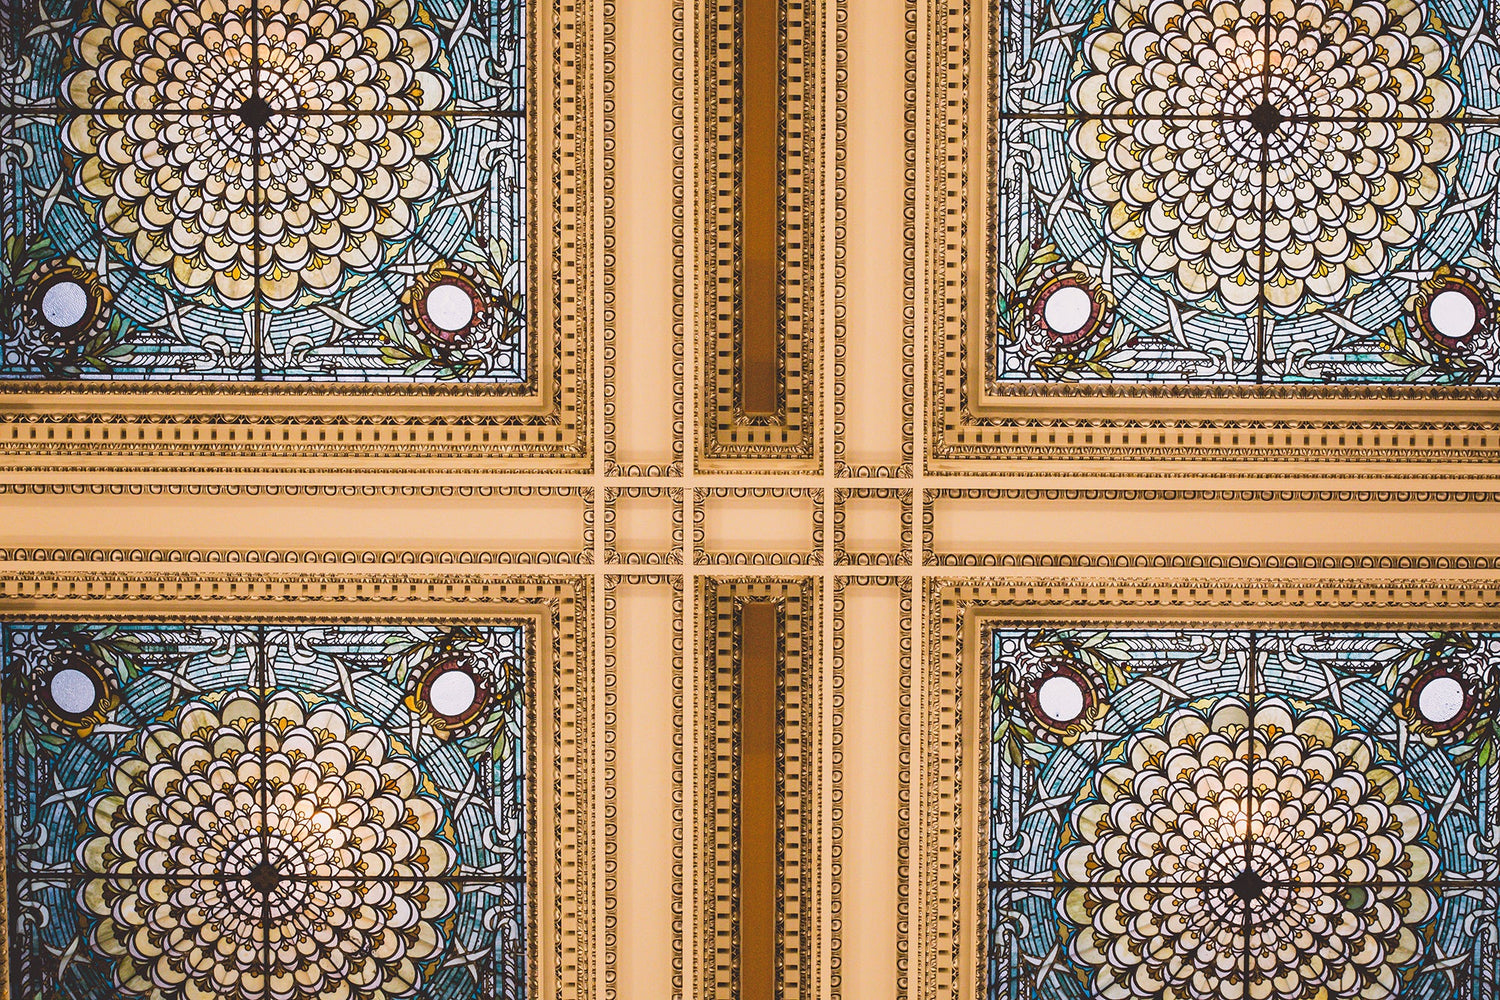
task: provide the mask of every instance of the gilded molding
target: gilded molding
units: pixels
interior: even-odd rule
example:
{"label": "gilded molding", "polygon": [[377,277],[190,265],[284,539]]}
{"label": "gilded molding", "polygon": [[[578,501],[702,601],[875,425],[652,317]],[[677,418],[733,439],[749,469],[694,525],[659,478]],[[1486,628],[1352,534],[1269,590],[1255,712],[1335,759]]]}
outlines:
{"label": "gilded molding", "polygon": [[[696,564],[706,566],[816,566],[822,564],[825,523],[825,512],[822,489],[753,487],[749,488],[702,488],[695,490],[693,537],[693,557]],[[706,547],[706,517],[705,502],[713,498],[755,499],[804,498],[811,501],[811,539],[806,547],[793,550],[784,548],[773,551],[709,551]]]}
{"label": "gilded molding", "polygon": [[1451,502],[1489,503],[1500,499],[1500,493],[1486,490],[1411,490],[1291,489],[1137,488],[1045,488],[929,489],[923,495],[928,499],[947,497],[981,497],[987,499],[1042,501],[1074,500],[1145,501],[1179,501],[1193,503],[1212,501],[1247,501],[1288,503],[1341,501],[1418,503]]}
{"label": "gilded molding", "polygon": [[853,576],[836,578],[832,591],[832,612],[834,619],[831,677],[833,694],[832,733],[826,751],[832,760],[832,833],[833,857],[829,873],[830,911],[833,915],[829,974],[830,1000],[841,1000],[843,995],[840,973],[843,958],[842,891],[844,871],[841,859],[844,835],[843,808],[843,776],[845,737],[842,694],[847,676],[844,652],[845,616],[845,589],[851,586],[898,587],[901,593],[900,694],[898,725],[901,739],[897,860],[897,938],[891,944],[892,967],[897,973],[897,997],[907,997],[905,983],[909,872],[911,691],[913,603],[911,577]]}
{"label": "gilded molding", "polygon": [[1162,554],[1136,552],[1108,554],[1030,554],[1022,555],[987,553],[935,554],[928,552],[924,565],[945,567],[998,567],[1055,569],[1226,570],[1346,571],[1365,570],[1418,571],[1500,571],[1500,558],[1481,556],[1408,556],[1272,554],[1268,555]]}
{"label": "gilded molding", "polygon": [[[866,567],[910,566],[913,538],[912,490],[906,489],[859,488],[836,489],[833,511],[833,537],[835,564],[841,566]],[[894,501],[900,505],[900,536],[894,551],[849,551],[846,545],[846,504],[851,499],[882,499]],[[924,522],[930,521],[930,512],[924,515]],[[932,545],[929,536],[928,549]]]}
{"label": "gilded molding", "polygon": [[[607,578],[604,591],[603,674],[603,757],[601,774],[604,803],[603,822],[604,865],[603,904],[604,913],[603,934],[604,1000],[617,1000],[617,929],[619,921],[617,886],[620,873],[616,854],[619,801],[616,789],[617,688],[618,672],[617,651],[619,636],[616,614],[616,587],[623,585],[663,585],[672,587],[675,626],[673,644],[673,668],[674,684],[680,683],[684,656],[683,615],[684,609],[683,582],[681,576],[647,575],[615,576]],[[679,840],[675,846],[672,877],[674,898],[680,904],[673,910],[674,942],[680,942],[682,859]],[[680,770],[674,773],[676,814],[680,826]],[[673,738],[680,740],[680,718]]]}
{"label": "gilded molding", "polygon": [[[1034,567],[1200,569],[1393,569],[1478,570],[1497,565],[1490,521],[1498,494],[1486,491],[1139,488],[1106,489],[964,488],[923,489],[921,534],[924,565],[938,567]],[[979,515],[1016,525],[1001,537],[965,535],[963,527]],[[1191,535],[1191,518],[1225,517],[1212,535]],[[1343,518],[1372,517],[1369,535],[1343,534]],[[1068,530],[1076,547],[1041,550],[1037,537],[1053,538]],[[1298,518],[1319,518],[1332,536],[1295,530]],[[1441,511],[1444,518],[1473,518],[1467,531],[1453,531],[1446,520],[1429,517]],[[1173,518],[1185,518],[1190,542],[1173,533]],[[1026,518],[1037,518],[1031,523],[1042,536],[1028,535]]]}
{"label": "gilded molding", "polygon": [[[206,565],[319,566],[384,566],[577,565],[593,563],[595,507],[593,486],[337,485],[203,483],[73,483],[0,483],[0,502],[8,498],[68,498],[76,502],[41,526],[47,534],[35,544],[0,545],[0,563],[169,563],[186,570]],[[554,512],[561,524],[572,520],[578,542],[575,547],[441,547],[414,543],[402,548],[402,539],[384,533],[347,530],[341,520],[348,513],[369,513],[387,505],[410,515],[412,504],[399,501],[422,500],[428,517],[442,517],[446,501],[494,500],[495,511],[503,513],[509,500],[528,508],[532,517]],[[156,509],[170,509],[181,545],[100,547],[67,543],[71,537],[97,538],[94,528],[129,513],[131,505],[116,498],[161,500]],[[211,530],[197,498],[236,499],[230,530]],[[299,499],[296,510],[310,520],[278,518],[276,507],[259,507],[260,499]],[[548,499],[573,501],[570,510],[546,511]],[[465,505],[468,516],[477,520],[491,505]],[[25,534],[13,509],[9,539]],[[238,539],[264,539],[270,535],[281,543],[251,546]],[[26,525],[37,531],[40,517],[33,502]],[[341,547],[326,543],[329,526],[338,531]],[[227,523],[223,517],[212,526],[219,529]],[[525,542],[524,532],[510,537]],[[134,533],[122,528],[121,538]]]}
{"label": "gilded molding", "polygon": [[607,0],[580,0],[572,4],[531,7],[528,46],[534,57],[528,104],[537,110],[529,124],[528,185],[532,272],[529,278],[535,377],[519,394],[472,386],[146,384],[21,382],[0,387],[0,469],[133,471],[146,461],[192,462],[203,471],[300,469],[317,460],[345,460],[353,470],[418,469],[472,470],[474,463],[504,462],[508,471],[585,471],[592,466],[593,344],[603,319],[603,285],[596,277],[602,257],[602,220],[603,115],[596,112],[604,96]]}
{"label": "gilded molding", "polygon": [[[602,387],[603,429],[601,440],[606,475],[625,477],[663,477],[680,475],[682,471],[684,431],[684,348],[679,306],[672,330],[672,362],[674,381],[673,461],[665,464],[620,464],[617,458],[616,434],[618,414],[612,389],[616,382],[616,370],[618,322],[615,305],[617,242],[614,207],[616,198],[615,145],[616,68],[614,63],[615,37],[614,0],[602,0],[604,8],[604,71],[602,108],[604,117],[602,187],[603,192],[602,261]],[[680,222],[680,179],[674,178],[674,215]],[[674,100],[674,107],[680,118],[681,102],[679,93]],[[680,257],[680,236],[675,242],[674,251]]]}
{"label": "gilded molding", "polygon": [[[641,566],[680,565],[682,561],[682,550],[684,539],[683,493],[681,489],[664,487],[624,487],[606,489],[604,525],[605,561],[610,564]],[[631,499],[653,498],[670,500],[672,507],[672,541],[669,549],[654,551],[622,551],[617,548],[616,509],[620,498]]]}
{"label": "gilded molding", "polygon": [[777,302],[778,379],[776,409],[772,416],[747,415],[737,396],[744,308],[738,257],[743,219],[743,180],[740,175],[744,97],[739,76],[739,5],[733,0],[678,0],[680,89],[677,112],[682,123],[680,219],[681,239],[678,297],[684,328],[694,329],[698,350],[696,465],[701,472],[730,471],[773,463],[792,470],[815,467],[821,455],[821,363],[825,329],[832,326],[833,281],[822,276],[829,251],[825,234],[835,210],[836,94],[838,66],[838,18],[835,0],[779,0],[782,47],[779,123],[781,176],[777,226],[780,263]]}
{"label": "gilded molding", "polygon": [[[846,363],[848,330],[846,297],[847,193],[844,181],[847,167],[847,8],[844,0],[836,0],[836,103],[834,137],[835,153],[835,230],[832,265],[835,292],[834,323],[833,447],[835,475],[849,478],[908,478],[913,472],[915,411],[916,353],[909,304],[901,323],[902,391],[902,461],[896,464],[878,465],[852,465],[846,460],[845,421],[846,382],[850,372]],[[909,247],[905,253],[907,281],[910,285],[911,261]]]}
{"label": "gilded molding", "polygon": [[995,276],[989,223],[997,149],[994,122],[995,6],[962,0],[909,0],[908,147],[913,164],[907,227],[912,328],[926,348],[925,453],[933,470],[960,472],[996,471],[1029,459],[1044,469],[1079,462],[1132,466],[1158,462],[1213,468],[1229,463],[1315,462],[1336,467],[1324,473],[1359,472],[1358,466],[1378,465],[1406,478],[1441,473],[1444,465],[1493,463],[1500,459],[1500,419],[1496,419],[1497,390],[1375,387],[1085,386],[1035,385],[1002,386],[985,377]]}
{"label": "gilded molding", "polygon": [[782,703],[785,714],[777,759],[783,778],[780,808],[783,851],[778,889],[779,995],[786,1000],[817,995],[815,984],[825,968],[822,955],[820,882],[830,860],[823,856],[821,829],[823,725],[822,698],[831,696],[832,684],[821,656],[820,579],[699,579],[696,598],[702,628],[695,657],[694,711],[679,731],[695,742],[693,757],[703,763],[695,775],[685,770],[679,779],[693,784],[681,792],[694,806],[691,831],[684,810],[678,825],[685,856],[694,856],[693,885],[680,887],[677,918],[696,913],[696,947],[689,948],[682,933],[682,995],[709,1000],[731,1000],[737,994],[738,928],[734,834],[737,752],[736,697],[739,660],[735,638],[735,604],[747,600],[774,601],[781,605]]}
{"label": "gilded molding", "polygon": [[616,310],[616,262],[618,251],[614,208],[616,199],[615,138],[616,79],[615,52],[615,0],[602,0],[604,14],[603,39],[604,65],[601,107],[605,125],[602,131],[602,261],[601,268],[602,294],[601,313],[602,349],[601,353],[603,430],[600,438],[606,475],[627,477],[658,477],[680,475],[682,468],[683,442],[683,387],[685,379],[681,325],[674,322],[672,342],[672,358],[674,378],[674,461],[663,465],[620,464],[617,459],[616,431],[618,413],[612,390],[616,382],[616,370],[618,322]]}
{"label": "gilded molding", "polygon": [[1091,580],[1036,576],[962,579],[929,578],[924,588],[925,654],[916,694],[918,724],[913,828],[919,832],[909,953],[915,995],[946,1000],[983,1000],[984,983],[985,881],[984,771],[988,732],[983,706],[987,704],[980,638],[986,624],[1037,624],[1063,622],[1079,626],[1330,627],[1348,626],[1493,628],[1500,619],[1500,578],[1473,576],[1393,578],[1373,575],[1311,578],[1299,581],[1238,576],[1196,580],[1156,577],[1115,577]]}

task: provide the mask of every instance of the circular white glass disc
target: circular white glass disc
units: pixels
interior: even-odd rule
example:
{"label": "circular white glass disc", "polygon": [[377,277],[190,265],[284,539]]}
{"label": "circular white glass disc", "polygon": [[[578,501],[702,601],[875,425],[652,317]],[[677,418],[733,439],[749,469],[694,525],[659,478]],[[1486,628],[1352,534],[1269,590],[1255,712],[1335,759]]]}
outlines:
{"label": "circular white glass disc", "polygon": [[78,323],[88,311],[89,299],[87,291],[80,283],[69,281],[60,281],[47,288],[42,301],[42,312],[47,322],[58,328],[68,328]]}
{"label": "circular white glass disc", "polygon": [[461,716],[473,707],[477,694],[477,688],[471,675],[461,670],[448,670],[439,676],[431,685],[429,697],[432,708],[442,715],[452,717]]}
{"label": "circular white glass disc", "polygon": [[71,668],[64,668],[51,676],[49,686],[49,694],[53,702],[62,712],[72,715],[82,714],[90,709],[95,703],[96,693],[94,682],[85,672]]}
{"label": "circular white glass disc", "polygon": [[1074,680],[1061,676],[1054,676],[1045,680],[1038,689],[1037,697],[1040,708],[1051,719],[1061,723],[1068,723],[1078,718],[1084,710],[1084,692]]}
{"label": "circular white glass disc", "polygon": [[1048,297],[1043,307],[1043,319],[1050,330],[1059,335],[1066,335],[1074,333],[1082,329],[1088,321],[1093,309],[1092,299],[1086,291],[1076,286],[1067,286],[1057,290]]}
{"label": "circular white glass disc", "polygon": [[426,307],[427,315],[434,324],[443,330],[456,331],[464,329],[471,321],[474,315],[473,303],[468,294],[458,287],[448,284],[436,286],[426,297]]}
{"label": "circular white glass disc", "polygon": [[1456,717],[1463,708],[1465,696],[1464,687],[1452,677],[1436,677],[1422,686],[1418,692],[1418,710],[1427,721],[1439,724],[1447,722]]}
{"label": "circular white glass disc", "polygon": [[1432,325],[1440,333],[1448,337],[1457,338],[1470,334],[1473,330],[1478,318],[1477,310],[1472,300],[1465,294],[1452,290],[1445,290],[1436,295],[1430,305],[1429,314]]}

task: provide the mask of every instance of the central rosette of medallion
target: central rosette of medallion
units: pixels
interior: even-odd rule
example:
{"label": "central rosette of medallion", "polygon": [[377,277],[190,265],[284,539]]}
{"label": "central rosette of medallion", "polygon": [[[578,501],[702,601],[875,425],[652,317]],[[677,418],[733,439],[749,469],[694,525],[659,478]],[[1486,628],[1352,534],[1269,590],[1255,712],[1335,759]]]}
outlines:
{"label": "central rosette of medallion", "polygon": [[1460,139],[1456,116],[1461,100],[1451,42],[1428,3],[1399,1],[1315,0],[1292,7],[1220,0],[1122,0],[1105,6],[1084,38],[1071,91],[1071,147],[1085,162],[1081,191],[1102,210],[1107,235],[1143,272],[1192,300],[1209,299],[1234,312],[1262,305],[1278,312],[1293,312],[1310,300],[1335,302],[1359,279],[1368,279],[1391,267],[1393,254],[1413,246],[1442,199]]}
{"label": "central rosette of medallion", "polygon": [[303,999],[337,995],[357,1000],[393,1000],[418,993],[426,963],[444,947],[443,923],[456,904],[453,888],[441,879],[458,869],[452,827],[436,791],[407,752],[382,730],[336,703],[304,695],[235,693],[172,710],[128,741],[87,810],[78,860],[95,875],[80,891],[80,901],[93,920],[91,945],[117,962],[118,984],[129,995],[173,1000],[208,997]]}

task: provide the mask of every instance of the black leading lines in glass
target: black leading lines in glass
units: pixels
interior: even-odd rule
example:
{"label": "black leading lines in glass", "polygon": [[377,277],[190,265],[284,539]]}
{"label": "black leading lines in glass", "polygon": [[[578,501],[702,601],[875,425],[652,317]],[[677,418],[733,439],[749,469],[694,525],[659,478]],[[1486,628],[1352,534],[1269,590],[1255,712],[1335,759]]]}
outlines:
{"label": "black leading lines in glass", "polygon": [[[289,1000],[311,1000],[347,980],[352,1000],[489,1000],[524,995],[524,961],[509,956],[501,969],[441,961],[448,955],[485,953],[493,933],[524,952],[526,891],[525,708],[519,701],[485,702],[486,692],[510,693],[525,673],[530,640],[520,626],[83,625],[0,625],[4,655],[5,700],[9,807],[17,837],[8,838],[7,869],[22,905],[48,913],[47,923],[14,923],[12,980],[25,995],[237,998],[262,992],[269,976]],[[73,678],[58,676],[81,656],[97,657],[105,687],[90,689],[91,707]],[[76,935],[77,961],[58,967],[23,957],[69,946],[57,934]],[[461,704],[464,685],[427,683],[457,670],[476,680],[470,705]],[[61,715],[36,693],[51,689],[74,713]],[[129,939],[130,961],[113,944]]]}
{"label": "black leading lines in glass", "polygon": [[[263,222],[265,191],[265,151],[266,131],[275,111],[262,92],[262,48],[264,40],[260,0],[251,3],[251,32],[250,91],[235,113],[251,133],[253,156],[253,186],[251,194],[251,206],[254,231],[252,238],[252,251],[254,258],[253,293],[249,318],[255,381],[262,381],[265,375],[266,302],[263,293],[264,274],[267,260]],[[270,969],[270,943],[266,941],[266,968]]]}
{"label": "black leading lines in glass", "polygon": [[[1474,846],[1497,834],[1491,829],[1499,766],[1482,748],[1494,744],[1500,681],[1500,633],[999,628],[985,635],[995,695],[992,708],[989,972],[992,996],[1072,997],[1064,982],[1088,995],[1155,996],[1172,983],[1173,996],[1206,1000],[1241,990],[1255,996],[1490,999],[1479,994],[1453,993],[1434,956],[1460,956],[1480,982],[1495,957],[1474,934],[1500,881],[1500,866]],[[1031,982],[1028,969],[1057,967],[1061,980]],[[1460,810],[1442,804],[1458,791],[1470,803]]]}
{"label": "black leading lines in glass", "polygon": [[[1490,38],[1479,9],[1373,3],[1357,17],[1336,1],[1281,8],[1200,3],[1161,6],[1129,1],[1065,14],[1066,24],[1023,22],[998,40],[1000,177],[1020,177],[996,192],[993,374],[1001,380],[1220,382],[1238,384],[1464,384],[1500,382],[1500,308],[1500,262],[1489,260],[1497,174],[1468,175],[1495,145],[1500,86],[1477,62],[1475,36]],[[1041,248],[1056,264],[1028,267],[1026,247]],[[1022,141],[1010,143],[1011,129],[1031,124]],[[1447,208],[1461,199],[1468,208],[1462,217]]]}
{"label": "black leading lines in glass", "polygon": [[[11,306],[0,320],[0,378],[265,381],[480,382],[525,386],[534,367],[525,301],[527,253],[525,15],[521,0],[489,0],[463,11],[438,4],[387,5],[371,0],[315,0],[305,24],[285,23],[300,7],[264,0],[233,11],[185,5],[140,47],[127,51],[109,42],[79,50],[70,37],[98,27],[85,19],[61,34],[22,33],[24,76],[4,102],[23,116],[16,140],[36,150],[4,216],[14,234],[33,246],[44,271],[24,287],[0,289]],[[273,58],[302,29],[313,38],[302,49],[322,62]],[[73,298],[48,293],[42,282],[66,262]],[[212,163],[206,177],[174,174],[185,155]],[[76,331],[52,322],[75,299],[84,303]],[[505,122],[484,144],[463,140],[462,131]],[[18,25],[49,13],[47,1],[18,9]],[[341,53],[386,63],[361,76]],[[164,223],[151,205],[170,201],[180,220]],[[481,182],[496,171],[519,182],[491,187]],[[414,35],[393,49],[380,38]],[[33,198],[62,186],[63,199]]]}

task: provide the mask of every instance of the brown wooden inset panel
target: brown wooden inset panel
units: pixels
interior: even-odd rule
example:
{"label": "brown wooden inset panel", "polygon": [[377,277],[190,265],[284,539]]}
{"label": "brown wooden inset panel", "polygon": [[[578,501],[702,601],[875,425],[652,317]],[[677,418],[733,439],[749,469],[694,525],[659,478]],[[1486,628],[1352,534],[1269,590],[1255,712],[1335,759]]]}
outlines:
{"label": "brown wooden inset panel", "polygon": [[779,156],[781,35],[778,0],[743,0],[740,13],[741,111],[740,173],[742,199],[739,260],[742,299],[738,362],[740,407],[745,416],[774,417],[778,414],[781,376],[779,356],[779,273],[782,255],[777,232],[781,212]]}
{"label": "brown wooden inset panel", "polygon": [[698,463],[705,470],[743,468],[742,458],[808,467],[818,459],[818,343],[824,315],[825,283],[819,282],[817,231],[830,203],[821,192],[832,184],[832,131],[819,123],[832,124],[834,50],[824,5],[805,0],[719,0],[698,6],[694,51],[684,53],[685,101],[702,125],[695,196],[685,196],[684,239],[698,241],[685,256],[698,263],[684,280],[697,286],[683,297],[699,304],[690,319],[701,327]]}
{"label": "brown wooden inset panel", "polygon": [[739,857],[737,893],[740,933],[739,1000],[776,1000],[777,950],[776,944],[779,837],[778,832],[777,786],[781,777],[777,759],[780,725],[778,689],[782,663],[778,603],[767,600],[745,601],[739,608],[738,650],[740,665],[738,676],[740,699],[737,724],[739,759],[736,830]]}
{"label": "brown wooden inset panel", "polygon": [[817,795],[824,727],[821,720],[817,614],[820,580],[777,580],[701,579],[702,654],[697,723],[702,771],[690,799],[697,804],[699,871],[707,875],[700,906],[695,1000],[789,1000],[814,995],[817,901],[808,894],[824,864]]}

